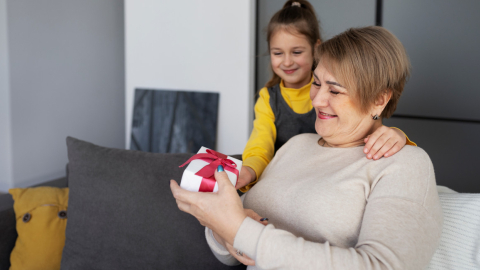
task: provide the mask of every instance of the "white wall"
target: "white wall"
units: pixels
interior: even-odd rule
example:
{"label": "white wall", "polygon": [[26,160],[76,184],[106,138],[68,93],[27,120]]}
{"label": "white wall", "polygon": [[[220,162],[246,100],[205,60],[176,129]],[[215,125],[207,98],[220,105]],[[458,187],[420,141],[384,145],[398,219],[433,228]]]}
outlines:
{"label": "white wall", "polygon": [[9,78],[8,69],[8,56],[7,23],[6,0],[0,0],[0,190],[7,190],[12,184],[11,150],[11,138],[10,109]]}
{"label": "white wall", "polygon": [[[73,136],[102,146],[123,148],[125,144],[124,135],[125,130],[124,21],[123,1],[115,0],[94,0],[74,1],[52,0],[32,1],[0,0],[0,45],[7,44],[8,48],[0,47],[0,76],[6,76],[6,80],[0,79],[0,190],[5,191],[9,188],[29,186],[65,176],[65,167],[68,161],[66,143],[66,136]],[[9,60],[6,72],[3,54],[7,55]]]}
{"label": "white wall", "polygon": [[126,73],[126,128],[127,148],[129,148],[134,94],[134,88],[149,88],[175,90],[219,92],[220,96],[217,142],[217,150],[227,154],[242,153],[249,136],[252,119],[254,64],[255,0],[230,1],[220,0],[159,1],[155,0],[125,0]]}

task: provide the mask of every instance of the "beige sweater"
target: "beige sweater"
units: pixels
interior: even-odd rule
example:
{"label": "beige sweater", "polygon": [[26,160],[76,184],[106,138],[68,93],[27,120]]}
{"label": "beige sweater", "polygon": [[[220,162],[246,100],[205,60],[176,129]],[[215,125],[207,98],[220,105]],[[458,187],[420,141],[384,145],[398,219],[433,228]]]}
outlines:
{"label": "beige sweater", "polygon": [[[261,216],[269,218],[269,225],[265,226],[249,218],[245,219],[235,237],[234,246],[255,260],[256,266],[247,269],[424,269],[428,264],[436,248],[441,233],[442,216],[432,164],[428,156],[420,147],[406,146],[394,156],[374,161],[366,158],[362,147],[344,148],[326,148],[318,145],[319,136],[315,134],[302,134],[291,139],[277,153],[262,175],[261,179],[244,197],[244,207],[252,209]],[[207,242],[218,259],[227,264],[239,263],[218,244],[207,229]]]}

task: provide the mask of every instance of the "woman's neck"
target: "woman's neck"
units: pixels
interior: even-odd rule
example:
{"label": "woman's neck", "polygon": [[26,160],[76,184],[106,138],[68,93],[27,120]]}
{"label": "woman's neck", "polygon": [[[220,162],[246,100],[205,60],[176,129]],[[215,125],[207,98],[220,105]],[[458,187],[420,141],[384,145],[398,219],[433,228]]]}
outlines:
{"label": "woman's neck", "polygon": [[324,147],[339,148],[347,148],[356,147],[360,146],[365,145],[364,140],[364,138],[358,140],[345,143],[338,144],[330,143],[326,140],[323,138],[321,138],[318,142],[319,145]]}
{"label": "woman's neck", "polygon": [[318,142],[319,145],[324,147],[341,148],[345,148],[356,147],[360,146],[365,145],[364,141],[367,136],[371,134],[381,126],[383,125],[382,123],[382,119],[378,119],[380,120],[375,120],[375,121],[370,129],[366,134],[349,139],[343,142],[336,142],[335,140],[331,140],[328,138],[326,139],[322,137]]}

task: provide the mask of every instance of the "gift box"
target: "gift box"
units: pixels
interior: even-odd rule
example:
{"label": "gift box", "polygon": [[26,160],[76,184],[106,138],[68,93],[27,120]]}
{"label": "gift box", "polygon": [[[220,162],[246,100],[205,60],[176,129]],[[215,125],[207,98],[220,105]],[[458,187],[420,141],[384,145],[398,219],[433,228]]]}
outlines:
{"label": "gift box", "polygon": [[218,185],[214,177],[214,173],[216,172],[219,165],[223,166],[226,173],[233,186],[235,186],[242,166],[242,161],[239,160],[207,148],[202,146],[198,152],[180,167],[188,165],[182,176],[180,187],[184,189],[197,192],[218,192]]}

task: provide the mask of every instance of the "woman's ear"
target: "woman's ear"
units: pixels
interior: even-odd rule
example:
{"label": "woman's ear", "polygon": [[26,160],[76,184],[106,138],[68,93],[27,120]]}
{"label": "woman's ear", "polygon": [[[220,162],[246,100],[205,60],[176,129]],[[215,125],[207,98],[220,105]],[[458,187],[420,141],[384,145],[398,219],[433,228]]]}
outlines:
{"label": "woman's ear", "polygon": [[386,89],[381,92],[381,93],[377,98],[375,101],[375,110],[378,111],[382,112],[383,110],[386,106],[391,98],[392,94],[392,90],[388,89]]}
{"label": "woman's ear", "polygon": [[315,48],[317,48],[322,42],[319,38],[315,44]]}

